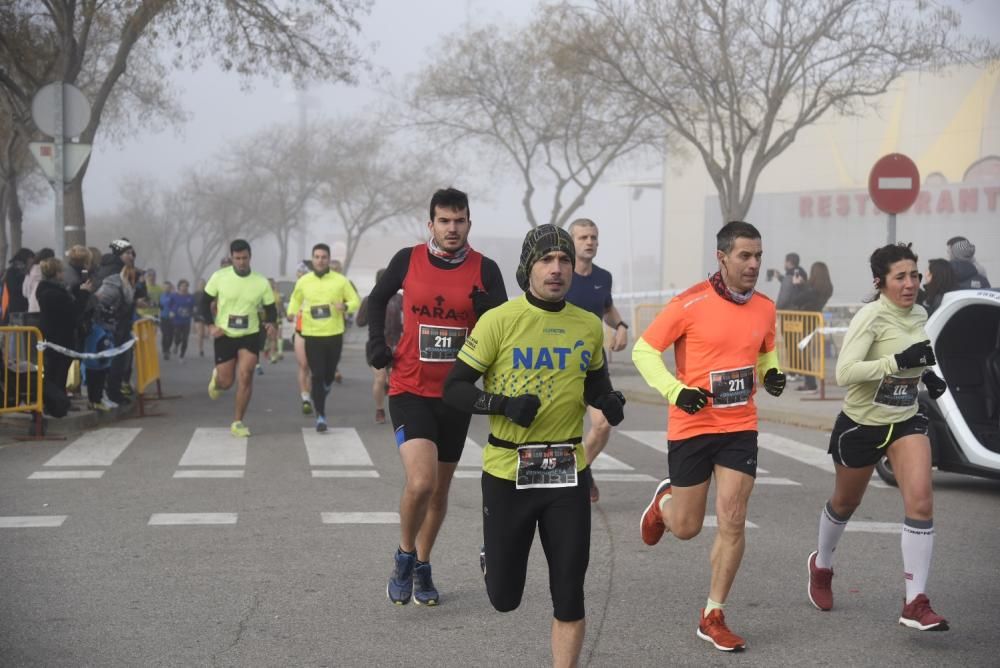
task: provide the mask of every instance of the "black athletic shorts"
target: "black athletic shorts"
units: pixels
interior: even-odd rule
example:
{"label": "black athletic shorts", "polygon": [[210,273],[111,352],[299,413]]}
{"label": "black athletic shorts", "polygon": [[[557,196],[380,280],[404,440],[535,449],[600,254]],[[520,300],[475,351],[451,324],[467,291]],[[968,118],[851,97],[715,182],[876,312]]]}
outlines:
{"label": "black athletic shorts", "polygon": [[259,355],[260,345],[261,338],[258,333],[254,333],[240,337],[231,337],[224,335],[214,339],[215,363],[220,364],[236,359],[240,349],[247,350],[255,355]]}
{"label": "black athletic shorts", "polygon": [[446,405],[441,398],[424,397],[407,393],[389,396],[388,405],[398,447],[407,441],[415,439],[426,439],[436,443],[439,462],[454,463],[459,461],[464,447],[472,415]]}
{"label": "black athletic shorts", "polygon": [[687,439],[668,441],[668,462],[671,485],[678,487],[694,486],[709,480],[716,464],[756,477],[758,445],[758,432],[753,430],[728,433],[699,435]]}
{"label": "black athletic shorts", "polygon": [[904,421],[888,425],[863,425],[855,422],[841,411],[838,415],[831,433],[828,451],[832,456],[835,463],[850,468],[862,468],[875,465],[886,453],[889,445],[900,438],[915,434],[928,435],[929,420],[921,411]]}
{"label": "black athletic shorts", "polygon": [[481,479],[486,563],[486,585],[491,604],[502,613],[519,607],[525,586],[529,555],[537,526],[548,565],[549,583],[554,618],[564,622],[572,622],[585,618],[584,583],[589,561],[591,526],[591,513],[589,468],[579,473],[577,486],[548,489],[516,489],[516,483],[483,472]]}

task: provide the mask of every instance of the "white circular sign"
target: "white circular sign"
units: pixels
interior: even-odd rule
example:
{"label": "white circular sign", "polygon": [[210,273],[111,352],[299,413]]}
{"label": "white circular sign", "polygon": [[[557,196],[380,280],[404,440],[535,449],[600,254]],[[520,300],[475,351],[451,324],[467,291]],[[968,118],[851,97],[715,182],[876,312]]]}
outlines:
{"label": "white circular sign", "polygon": [[[63,127],[61,135],[65,138],[77,137],[89,125],[91,114],[90,103],[80,89],[71,84],[63,83],[62,88]],[[57,101],[60,83],[50,83],[40,89],[32,99],[32,117],[37,127],[44,133],[54,138],[58,132],[57,123]]]}

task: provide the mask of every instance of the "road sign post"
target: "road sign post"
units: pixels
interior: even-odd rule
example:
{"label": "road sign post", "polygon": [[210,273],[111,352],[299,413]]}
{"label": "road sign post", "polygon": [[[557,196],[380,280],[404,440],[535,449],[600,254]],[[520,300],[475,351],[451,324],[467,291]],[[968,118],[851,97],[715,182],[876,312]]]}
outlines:
{"label": "road sign post", "polygon": [[903,154],[893,153],[882,157],[875,164],[870,171],[868,186],[870,197],[877,208],[888,214],[887,229],[888,244],[896,243],[896,215],[905,211],[916,201],[920,188],[920,176],[918,168],[910,158]]}

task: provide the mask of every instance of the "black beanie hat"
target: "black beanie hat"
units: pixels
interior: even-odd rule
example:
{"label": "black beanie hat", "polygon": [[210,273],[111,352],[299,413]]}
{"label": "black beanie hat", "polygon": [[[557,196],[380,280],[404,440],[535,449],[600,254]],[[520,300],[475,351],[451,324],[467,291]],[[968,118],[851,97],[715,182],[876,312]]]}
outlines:
{"label": "black beanie hat", "polygon": [[543,224],[529,231],[526,235],[523,242],[519,265],[516,272],[516,279],[521,289],[527,291],[529,287],[529,277],[533,264],[550,252],[559,250],[567,254],[575,266],[575,245],[571,235],[566,230],[550,224]]}

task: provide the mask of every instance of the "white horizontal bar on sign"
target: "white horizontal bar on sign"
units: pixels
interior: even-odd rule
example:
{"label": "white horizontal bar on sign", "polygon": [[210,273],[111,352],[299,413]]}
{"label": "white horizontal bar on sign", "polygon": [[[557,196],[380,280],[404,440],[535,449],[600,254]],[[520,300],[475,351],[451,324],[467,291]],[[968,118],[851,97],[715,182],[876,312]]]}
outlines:
{"label": "white horizontal bar on sign", "polygon": [[247,438],[234,436],[228,428],[196,428],[178,465],[184,467],[222,466],[235,467],[245,467],[246,463]]}
{"label": "white horizontal bar on sign", "polygon": [[0,528],[45,528],[58,527],[62,525],[68,516],[64,515],[55,515],[53,516],[20,516],[0,517]]}
{"label": "white horizontal bar on sign", "polygon": [[62,467],[79,466],[86,467],[111,466],[115,460],[136,437],[140,432],[142,428],[104,428],[80,436],[45,463],[44,466]]}
{"label": "white horizontal bar on sign", "polygon": [[[717,528],[718,524],[717,516],[711,515],[706,515],[703,525],[705,527],[712,527]],[[759,528],[759,526],[752,522],[746,519],[745,523],[745,527],[749,529],[752,528]]]}
{"label": "white horizontal bar on sign", "polygon": [[241,469],[187,469],[183,470],[174,471],[173,478],[177,479],[198,478],[221,478],[225,479],[244,478],[244,471]]}
{"label": "white horizontal bar on sign", "polygon": [[911,190],[913,187],[913,180],[909,177],[878,177],[878,190]]}
{"label": "white horizontal bar on sign", "polygon": [[352,428],[330,428],[324,433],[317,433],[314,429],[302,428],[303,437],[306,447],[310,466],[374,466],[356,429]]}
{"label": "white horizontal bar on sign", "polygon": [[150,518],[148,525],[152,526],[157,525],[163,526],[174,525],[232,525],[237,523],[237,513],[155,513]]}
{"label": "white horizontal bar on sign", "polygon": [[902,523],[898,522],[875,522],[855,521],[853,520],[847,523],[845,530],[854,532],[873,533],[901,534],[902,530]]}
{"label": "white horizontal bar on sign", "polygon": [[465,443],[458,465],[460,467],[467,467],[481,469],[483,464],[482,447],[472,439],[467,437]]}
{"label": "white horizontal bar on sign", "polygon": [[398,512],[322,512],[321,516],[323,524],[398,524],[400,520]]}
{"label": "white horizontal bar on sign", "polygon": [[602,472],[594,472],[593,476],[596,481],[607,482],[656,482],[656,479],[646,474],[636,473]]}
{"label": "white horizontal bar on sign", "polygon": [[104,475],[104,470],[69,470],[67,471],[37,471],[28,476],[28,479],[99,479]]}
{"label": "white horizontal bar on sign", "polygon": [[379,478],[380,476],[378,472],[374,470],[345,470],[341,469],[329,470],[321,470],[312,470],[312,478]]}

